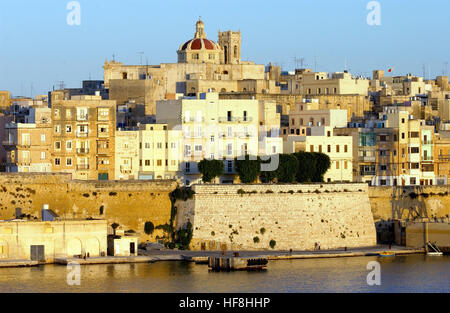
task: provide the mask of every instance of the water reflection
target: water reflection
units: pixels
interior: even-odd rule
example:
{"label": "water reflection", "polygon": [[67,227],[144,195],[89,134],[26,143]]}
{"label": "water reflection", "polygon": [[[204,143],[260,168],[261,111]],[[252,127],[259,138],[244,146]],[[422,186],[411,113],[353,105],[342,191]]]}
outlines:
{"label": "water reflection", "polygon": [[[422,255],[413,255],[390,258],[367,257],[270,261],[268,265],[268,270],[263,272],[209,272],[207,266],[186,262],[159,262],[155,263],[100,265],[81,266],[81,286],[67,286],[66,279],[68,271],[64,265],[50,265],[28,268],[8,268],[0,269],[0,291],[5,292],[449,292],[450,257],[429,257]],[[368,286],[366,282],[368,271],[366,267],[368,262],[376,260],[381,263],[381,286]]]}

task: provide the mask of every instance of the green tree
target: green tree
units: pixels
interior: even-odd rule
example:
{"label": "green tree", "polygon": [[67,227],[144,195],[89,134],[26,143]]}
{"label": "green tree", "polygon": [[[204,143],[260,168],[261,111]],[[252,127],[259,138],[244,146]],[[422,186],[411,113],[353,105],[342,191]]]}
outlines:
{"label": "green tree", "polygon": [[329,156],[323,153],[313,152],[315,153],[312,153],[315,159],[315,165],[314,169],[315,169],[312,179],[313,182],[323,182],[324,180],[324,174],[327,172],[331,165],[331,162]]}
{"label": "green tree", "polygon": [[241,182],[244,183],[253,183],[257,178],[260,173],[260,166],[261,162],[259,158],[253,157],[251,158],[248,154],[244,159],[240,159],[236,158],[235,161],[235,169],[239,176]]}
{"label": "green tree", "polygon": [[224,174],[224,165],[222,161],[218,160],[210,160],[204,159],[198,163],[198,167],[199,171],[202,175],[202,178],[203,182],[210,182],[216,177],[220,176]]}
{"label": "green tree", "polygon": [[296,173],[296,181],[300,183],[308,182],[312,182],[315,175],[316,159],[313,155],[312,153],[308,152],[301,151],[294,154],[298,161],[298,169]]}
{"label": "green tree", "polygon": [[295,181],[296,175],[298,171],[299,162],[295,155],[291,154],[280,154],[279,157],[279,165],[277,170],[276,171],[276,177],[279,183],[280,182],[287,183],[291,183]]}

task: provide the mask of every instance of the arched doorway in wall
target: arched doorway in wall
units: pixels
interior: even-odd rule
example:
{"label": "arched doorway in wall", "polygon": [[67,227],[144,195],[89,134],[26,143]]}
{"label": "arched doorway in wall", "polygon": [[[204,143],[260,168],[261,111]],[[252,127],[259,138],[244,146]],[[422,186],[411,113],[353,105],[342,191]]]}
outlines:
{"label": "arched doorway in wall", "polygon": [[66,248],[68,258],[69,257],[72,257],[76,255],[81,255],[82,253],[82,246],[81,241],[77,238],[73,238],[69,240],[68,239],[67,246],[67,250]]}
{"label": "arched doorway in wall", "polygon": [[226,90],[227,89],[223,88],[222,87],[221,92],[226,92]]}
{"label": "arched doorway in wall", "polygon": [[87,255],[88,253],[90,257],[96,256],[100,256],[100,244],[98,239],[96,238],[90,238],[86,241],[85,248],[85,252]]}

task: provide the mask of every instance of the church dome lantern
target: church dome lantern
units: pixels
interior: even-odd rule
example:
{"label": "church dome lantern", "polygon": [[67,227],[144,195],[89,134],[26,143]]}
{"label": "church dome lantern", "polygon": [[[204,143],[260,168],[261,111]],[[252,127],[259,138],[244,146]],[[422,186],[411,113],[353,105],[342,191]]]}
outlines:
{"label": "church dome lantern", "polygon": [[178,58],[178,63],[212,63],[219,64],[222,50],[218,44],[213,41],[206,38],[206,35],[203,21],[199,19],[196,24],[196,31],[193,39],[191,39],[180,45],[178,52],[177,50]]}

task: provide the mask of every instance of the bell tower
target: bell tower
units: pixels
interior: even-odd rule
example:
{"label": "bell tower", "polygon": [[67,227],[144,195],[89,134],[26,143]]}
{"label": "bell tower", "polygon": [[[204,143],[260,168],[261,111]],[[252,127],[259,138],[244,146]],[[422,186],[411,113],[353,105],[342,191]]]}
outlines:
{"label": "bell tower", "polygon": [[223,52],[223,58],[221,63],[226,64],[239,64],[241,60],[241,34],[240,30],[237,32],[229,31],[223,32],[219,31],[218,36],[218,45],[222,48]]}

